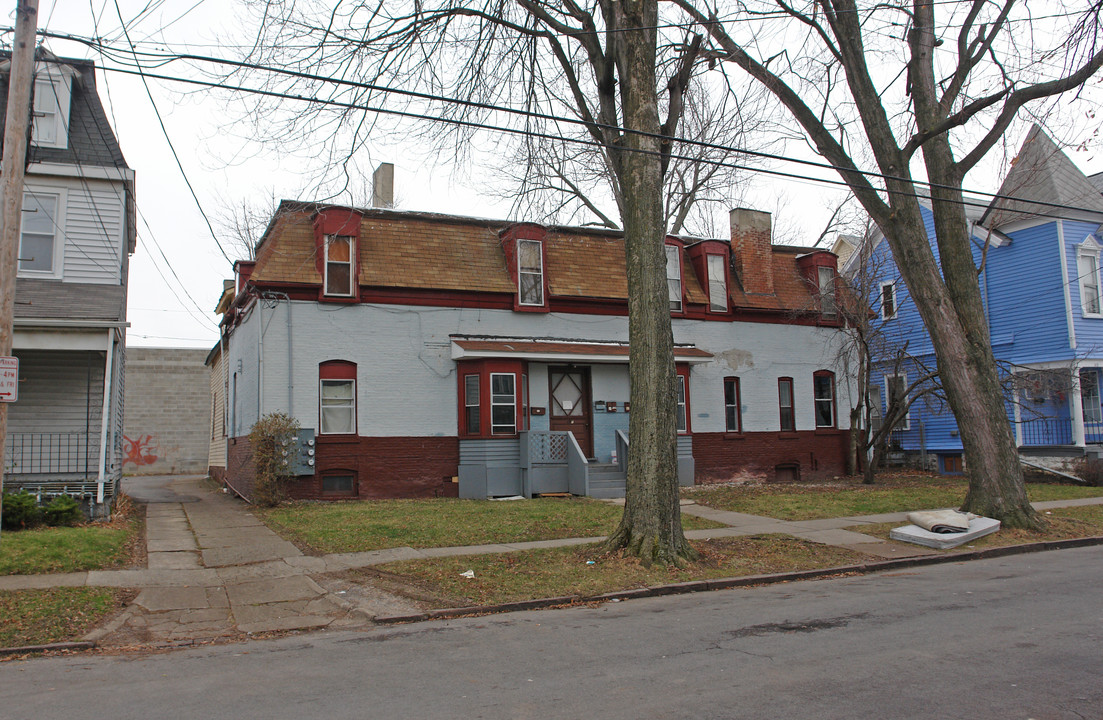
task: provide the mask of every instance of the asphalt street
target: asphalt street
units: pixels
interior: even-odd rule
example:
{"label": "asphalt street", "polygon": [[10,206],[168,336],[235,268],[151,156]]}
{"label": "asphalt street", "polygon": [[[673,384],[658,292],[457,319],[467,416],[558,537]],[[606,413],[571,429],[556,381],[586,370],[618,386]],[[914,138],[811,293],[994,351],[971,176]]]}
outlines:
{"label": "asphalt street", "polygon": [[0,714],[13,720],[76,716],[115,719],[165,717],[312,718],[816,718],[1036,718],[1103,718],[1103,548],[1095,547],[918,568],[882,574],[623,602],[595,607],[521,613],[346,632],[329,632],[155,654],[83,655],[0,663]]}

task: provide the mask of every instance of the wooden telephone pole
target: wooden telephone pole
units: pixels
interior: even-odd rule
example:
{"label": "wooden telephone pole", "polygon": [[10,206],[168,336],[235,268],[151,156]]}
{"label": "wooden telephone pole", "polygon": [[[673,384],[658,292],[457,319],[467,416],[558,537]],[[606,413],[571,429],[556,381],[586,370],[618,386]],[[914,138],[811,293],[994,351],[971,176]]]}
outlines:
{"label": "wooden telephone pole", "polygon": [[[30,103],[34,69],[37,19],[37,0],[18,0],[16,10],[17,18],[12,51],[0,180],[2,184],[2,204],[0,208],[0,357],[11,356],[13,351],[13,326],[15,287],[20,239],[25,164],[31,112]],[[0,514],[2,514],[3,469],[7,431],[8,404],[0,401]]]}

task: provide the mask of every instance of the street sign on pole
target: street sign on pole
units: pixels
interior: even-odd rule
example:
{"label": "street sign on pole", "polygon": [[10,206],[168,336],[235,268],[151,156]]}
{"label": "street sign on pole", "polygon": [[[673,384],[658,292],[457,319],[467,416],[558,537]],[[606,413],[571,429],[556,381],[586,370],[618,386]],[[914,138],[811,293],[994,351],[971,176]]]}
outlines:
{"label": "street sign on pole", "polygon": [[18,401],[18,388],[19,362],[17,357],[9,356],[0,356],[0,402],[5,402],[9,403]]}

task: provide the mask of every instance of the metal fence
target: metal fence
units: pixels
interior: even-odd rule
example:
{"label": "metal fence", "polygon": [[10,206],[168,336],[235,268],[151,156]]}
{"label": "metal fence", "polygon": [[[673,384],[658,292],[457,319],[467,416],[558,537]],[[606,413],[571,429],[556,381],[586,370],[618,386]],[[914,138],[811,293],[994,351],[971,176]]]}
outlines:
{"label": "metal fence", "polygon": [[1035,418],[1027,420],[1023,420],[1018,423],[1021,434],[1021,445],[1025,447],[1036,446],[1060,446],[1073,444],[1072,422],[1071,418]]}
{"label": "metal fence", "polygon": [[97,460],[95,449],[89,446],[87,433],[71,432],[69,433],[13,433],[6,436],[4,459],[4,472],[17,475],[25,475],[55,473],[83,473],[87,475],[95,468]]}

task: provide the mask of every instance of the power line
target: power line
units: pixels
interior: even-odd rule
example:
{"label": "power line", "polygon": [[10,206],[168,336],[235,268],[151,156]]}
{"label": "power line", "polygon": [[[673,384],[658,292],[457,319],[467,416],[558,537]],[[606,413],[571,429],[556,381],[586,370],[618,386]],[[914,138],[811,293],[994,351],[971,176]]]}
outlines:
{"label": "power line", "polygon": [[[143,70],[138,55],[160,60],[162,66],[177,60],[203,62],[259,71],[300,79],[436,102],[440,102],[552,122],[608,130],[733,154],[785,162],[839,172],[857,173],[867,178],[898,181],[929,188],[957,190],[953,187],[865,170],[842,168],[829,163],[683,138],[626,129],[621,127],[474,101],[368,83],[192,53],[156,53],[131,49],[137,71],[105,66],[105,70],[151,78],[343,108],[386,114],[512,134],[517,134],[595,147],[604,147],[601,143],[531,130],[425,114],[262,89],[153,73]],[[850,187],[846,181],[809,176],[721,161],[670,154],[672,158],[701,162],[779,177]],[[64,34],[42,33],[86,44],[114,60],[119,61],[113,54],[118,51],[94,39]],[[1095,212],[1090,209],[1038,200],[1032,204],[1068,211]],[[1022,201],[1018,198],[988,192],[962,189],[963,193],[979,197]],[[893,194],[914,197],[926,197],[922,194],[893,192]],[[964,200],[966,206],[983,207],[987,205]],[[648,151],[623,149],[648,154],[660,154]]]}

